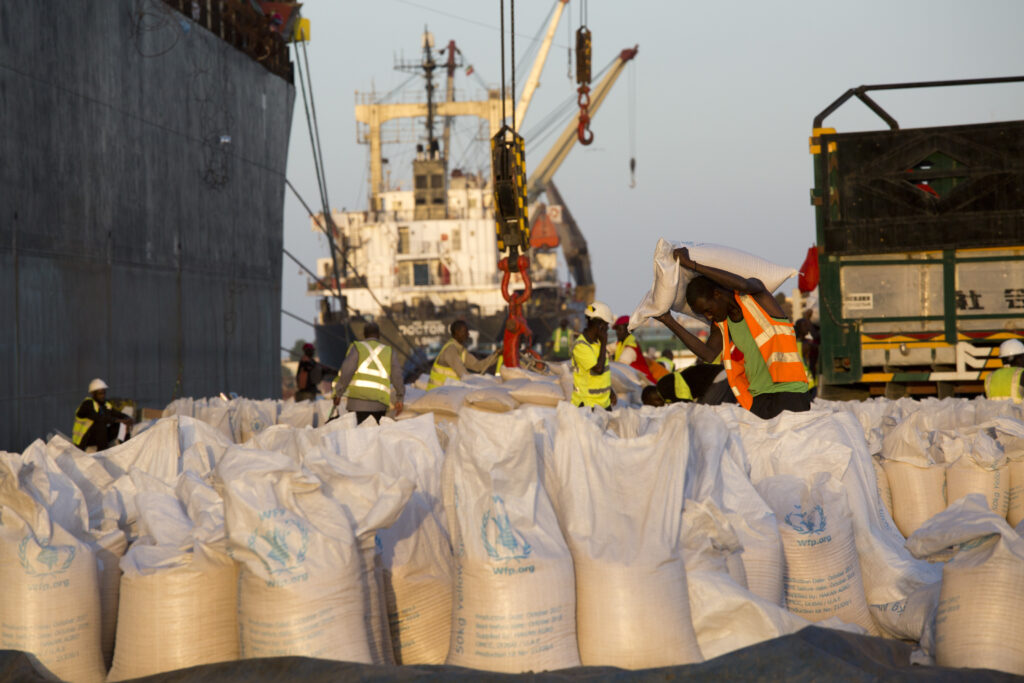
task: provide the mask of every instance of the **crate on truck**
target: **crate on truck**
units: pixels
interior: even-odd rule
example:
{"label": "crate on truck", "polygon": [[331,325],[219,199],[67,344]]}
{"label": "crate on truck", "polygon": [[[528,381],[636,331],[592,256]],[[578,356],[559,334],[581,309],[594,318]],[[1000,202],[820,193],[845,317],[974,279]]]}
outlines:
{"label": "crate on truck", "polygon": [[[815,208],[819,267],[819,309],[821,332],[819,396],[828,397],[982,394],[984,377],[1000,365],[996,349],[1004,339],[1024,337],[1024,120],[906,130],[867,93],[872,91],[1023,82],[1017,77],[862,86],[848,90],[815,118],[810,145],[814,161],[814,185],[810,199]],[[863,102],[887,124],[887,130],[841,133],[823,126],[826,118],[853,97]]]}

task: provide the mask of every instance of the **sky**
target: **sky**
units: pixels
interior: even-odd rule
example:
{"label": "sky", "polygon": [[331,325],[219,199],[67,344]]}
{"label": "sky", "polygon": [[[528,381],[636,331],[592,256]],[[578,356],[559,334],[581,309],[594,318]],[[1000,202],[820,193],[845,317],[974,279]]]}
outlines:
{"label": "sky", "polygon": [[[586,2],[595,73],[624,48],[639,45],[638,54],[592,121],[593,145],[575,148],[553,178],[588,242],[598,299],[609,303],[615,315],[630,314],[652,283],[652,256],[658,237],[738,247],[780,264],[798,268],[815,240],[814,215],[808,199],[813,180],[808,141],[814,116],[848,89],[858,85],[1019,75],[1024,73],[1024,54],[1019,39],[1024,3],[1017,0],[861,0],[857,2],[638,0],[618,3],[595,0]],[[457,99],[480,98],[484,84],[499,86],[501,65],[499,1],[491,0],[305,0],[302,12],[313,24],[307,48],[330,204],[334,209],[365,210],[368,192],[368,146],[356,143],[354,92],[388,93],[410,77],[394,69],[395,59],[418,60],[424,26],[432,32],[438,48],[454,39],[476,75],[457,78]],[[905,128],[1024,118],[1024,83],[886,92],[871,95]],[[580,23],[580,0],[569,1],[531,108],[520,129],[526,139],[527,170],[542,158],[554,136],[531,146],[530,130],[574,93],[575,83],[568,78],[567,46]],[[289,180],[313,207],[320,203],[302,97],[297,88],[287,172]],[[312,270],[317,258],[329,256],[325,238],[312,232],[305,210],[289,190],[285,200],[284,247]],[[312,323],[316,317],[316,299],[305,295],[308,276],[288,257],[283,258],[282,309]],[[556,0],[515,1],[517,63],[541,28]],[[883,129],[885,124],[858,101],[850,101],[824,122],[840,132]],[[313,336],[313,328],[282,313],[282,347]],[[397,179],[412,157],[395,147],[385,149]],[[628,162],[636,150],[636,186],[631,189]],[[422,88],[422,80],[408,83],[400,93],[410,95]],[[456,141],[454,152],[469,162],[475,157]],[[527,63],[516,74],[517,86],[526,79]],[[507,30],[511,2],[505,1]],[[459,123],[464,132],[475,124]]]}

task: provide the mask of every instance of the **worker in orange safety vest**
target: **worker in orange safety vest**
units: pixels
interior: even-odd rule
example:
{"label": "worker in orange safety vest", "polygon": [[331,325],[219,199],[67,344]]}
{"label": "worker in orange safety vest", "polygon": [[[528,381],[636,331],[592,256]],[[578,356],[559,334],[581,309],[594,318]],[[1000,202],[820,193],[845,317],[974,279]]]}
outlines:
{"label": "worker in orange safety vest", "polygon": [[793,325],[772,295],[759,279],[742,277],[734,273],[694,262],[685,247],[674,250],[674,257],[681,265],[697,274],[687,285],[686,300],[693,312],[706,318],[712,323],[707,341],[703,342],[677,322],[669,312],[657,317],[700,359],[710,363],[721,353],[730,387],[740,405],[766,420],[787,410],[796,412],[809,410],[808,378],[798,347]]}

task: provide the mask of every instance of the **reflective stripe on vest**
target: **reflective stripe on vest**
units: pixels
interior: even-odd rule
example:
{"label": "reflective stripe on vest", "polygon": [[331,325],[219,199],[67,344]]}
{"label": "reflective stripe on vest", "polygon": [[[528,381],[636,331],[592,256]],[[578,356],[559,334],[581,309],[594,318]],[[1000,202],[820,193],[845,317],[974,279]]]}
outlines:
{"label": "reflective stripe on vest", "polygon": [[345,392],[345,396],[349,398],[374,401],[390,406],[390,378],[389,369],[391,365],[391,347],[371,338],[370,340],[353,342],[359,356],[359,364]]}
{"label": "reflective stripe on vest", "polygon": [[569,340],[570,336],[569,331],[559,327],[554,331],[552,350],[554,352],[560,352],[563,347],[563,342],[567,347],[569,344]]}
{"label": "reflective stripe on vest", "polygon": [[[793,325],[789,322],[773,320],[755,300],[751,295],[733,294],[741,309],[745,321],[774,382],[808,382],[808,376],[798,349]],[[727,320],[718,324],[723,336],[722,362],[726,370],[730,386],[740,405],[747,409],[751,407],[753,398],[749,391],[749,383],[745,371],[745,360],[733,357],[734,346],[729,339]]]}
{"label": "reflective stripe on vest", "polygon": [[994,400],[1010,400],[1019,404],[1024,402],[1024,389],[1021,385],[1021,378],[1024,373],[1024,368],[1004,366],[990,373],[985,380],[985,393],[987,398]]}
{"label": "reflective stripe on vest", "polygon": [[677,400],[685,400],[692,401],[693,399],[692,393],[681,372],[673,372],[674,382],[674,392]]}
{"label": "reflective stripe on vest", "polygon": [[[92,419],[77,417],[77,410],[72,432],[72,441],[76,446],[80,446],[86,434],[94,423]],[[82,403],[91,400],[93,404],[94,412],[99,413],[100,409],[98,402],[92,398],[85,398]],[[109,402],[105,402],[104,407],[109,410],[113,408]]]}
{"label": "reflective stripe on vest", "polygon": [[[449,339],[439,353],[431,369],[427,389],[429,390],[445,384],[450,379],[458,381],[459,377],[454,369],[446,365],[441,364],[441,358],[449,347],[458,343],[453,339]],[[464,347],[460,354],[460,358],[464,363],[467,351]]]}
{"label": "reflective stripe on vest", "polygon": [[576,347],[581,344],[590,346],[598,356],[600,352],[600,342],[589,343],[584,336],[580,335],[571,348],[573,367],[573,378],[574,388],[572,396],[572,403],[576,405],[604,407],[610,407],[611,385],[611,374],[608,366],[602,375],[593,375],[589,369],[583,371],[576,365],[575,352]]}

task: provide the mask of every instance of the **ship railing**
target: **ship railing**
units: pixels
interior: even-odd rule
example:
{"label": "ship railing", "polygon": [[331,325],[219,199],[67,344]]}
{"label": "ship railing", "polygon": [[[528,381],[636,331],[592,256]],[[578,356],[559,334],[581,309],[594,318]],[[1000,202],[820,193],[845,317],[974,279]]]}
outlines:
{"label": "ship railing", "polygon": [[276,29],[270,17],[257,10],[248,0],[164,0],[165,3],[241,51],[273,73],[293,83],[292,65],[286,41]]}

